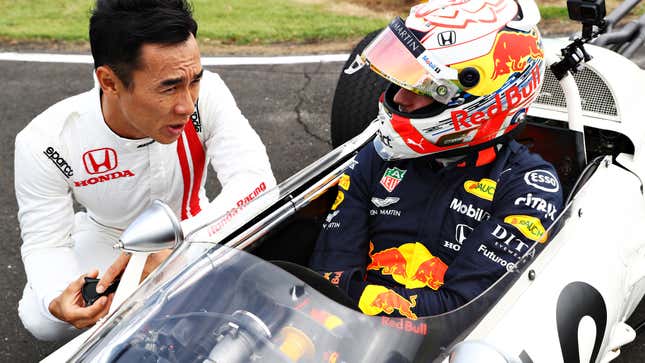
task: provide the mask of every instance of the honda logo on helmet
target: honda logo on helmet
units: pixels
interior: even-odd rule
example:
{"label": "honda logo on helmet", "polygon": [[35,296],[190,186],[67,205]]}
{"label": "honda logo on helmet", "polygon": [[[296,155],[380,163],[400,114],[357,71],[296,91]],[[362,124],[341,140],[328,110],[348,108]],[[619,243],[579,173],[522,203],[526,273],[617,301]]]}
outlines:
{"label": "honda logo on helmet", "polygon": [[437,35],[438,43],[441,46],[447,46],[452,45],[456,43],[456,32],[454,31],[444,31],[446,32],[442,32]]}
{"label": "honda logo on helmet", "polygon": [[87,151],[83,156],[83,160],[86,171],[90,174],[99,174],[107,172],[113,170],[117,167],[118,163],[117,155],[115,150],[110,148],[103,148]]}

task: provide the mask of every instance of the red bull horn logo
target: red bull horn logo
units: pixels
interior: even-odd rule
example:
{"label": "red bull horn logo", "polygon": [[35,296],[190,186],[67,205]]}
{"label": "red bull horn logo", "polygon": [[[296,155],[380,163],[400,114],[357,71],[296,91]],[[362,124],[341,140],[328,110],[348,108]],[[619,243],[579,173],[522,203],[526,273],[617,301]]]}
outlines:
{"label": "red bull horn logo", "polygon": [[373,285],[367,285],[360,298],[359,303],[359,307],[366,315],[376,315],[382,313],[391,314],[396,311],[402,316],[416,320],[417,316],[411,309],[416,306],[416,301],[417,295],[412,295],[409,300],[400,295],[394,291],[383,286]]}
{"label": "red bull horn logo", "polygon": [[372,254],[374,246],[371,241],[369,255],[371,259],[371,263],[367,266],[367,270],[381,270],[381,274],[390,276],[398,283],[409,289],[429,287],[434,290],[438,289],[443,285],[445,273],[448,267],[440,258],[432,255],[422,243],[410,243],[404,244],[396,248],[390,248]]}
{"label": "red bull horn logo", "polygon": [[497,39],[493,54],[494,70],[492,79],[496,79],[500,76],[509,74],[513,72],[520,72],[524,70],[528,57],[536,59],[543,58],[544,54],[540,46],[538,36],[533,31],[529,34],[524,34],[516,32],[500,32]]}

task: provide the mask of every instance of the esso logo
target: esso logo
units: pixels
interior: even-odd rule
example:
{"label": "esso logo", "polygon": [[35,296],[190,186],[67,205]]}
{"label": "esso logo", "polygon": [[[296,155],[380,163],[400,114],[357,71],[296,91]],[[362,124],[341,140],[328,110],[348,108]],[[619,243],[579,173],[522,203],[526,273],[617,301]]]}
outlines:
{"label": "esso logo", "polygon": [[527,172],[524,177],[526,184],[534,187],[541,190],[554,193],[560,190],[558,179],[549,171],[545,170],[532,170],[534,171]]}

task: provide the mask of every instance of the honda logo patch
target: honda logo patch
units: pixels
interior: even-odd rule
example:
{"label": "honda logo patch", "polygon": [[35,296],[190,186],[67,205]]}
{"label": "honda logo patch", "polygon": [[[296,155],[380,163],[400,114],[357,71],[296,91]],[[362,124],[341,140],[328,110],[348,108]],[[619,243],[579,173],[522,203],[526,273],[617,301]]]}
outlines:
{"label": "honda logo patch", "polygon": [[107,172],[113,170],[118,166],[118,162],[117,155],[115,150],[110,148],[102,148],[100,149],[90,150],[83,155],[83,160],[86,171],[90,174],[99,174]]}
{"label": "honda logo patch", "polygon": [[462,244],[473,230],[473,228],[467,225],[463,224],[459,224],[456,226],[456,230],[455,239],[457,243]]}
{"label": "honda logo patch", "polygon": [[444,31],[446,32],[442,32],[437,35],[438,43],[441,46],[448,46],[452,45],[456,43],[456,32],[454,31]]}

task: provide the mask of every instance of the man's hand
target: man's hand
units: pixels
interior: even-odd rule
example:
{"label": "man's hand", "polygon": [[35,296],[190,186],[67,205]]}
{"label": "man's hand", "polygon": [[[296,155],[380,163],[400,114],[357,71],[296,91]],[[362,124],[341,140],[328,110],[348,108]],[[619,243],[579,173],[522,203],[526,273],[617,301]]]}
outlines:
{"label": "man's hand", "polygon": [[131,255],[130,253],[122,252],[112,265],[107,269],[97,284],[96,290],[99,294],[104,292],[112,283],[116,278],[122,274],[126,267],[130,259]]}
{"label": "man's hand", "polygon": [[[101,293],[106,290],[109,285],[119,276],[123,273],[130,259],[131,254],[123,252],[107,270],[101,278],[97,285],[96,292]],[[173,249],[168,249],[148,255],[141,277],[140,282],[144,279],[162,263],[171,253]]]}
{"label": "man's hand", "polygon": [[81,292],[84,282],[84,276],[95,278],[98,274],[98,270],[94,270],[86,275],[82,275],[76,280],[69,284],[65,290],[49,304],[49,311],[57,318],[70,324],[79,329],[88,327],[93,325],[101,318],[107,314],[114,295],[104,296],[98,299],[93,305],[86,307]]}

